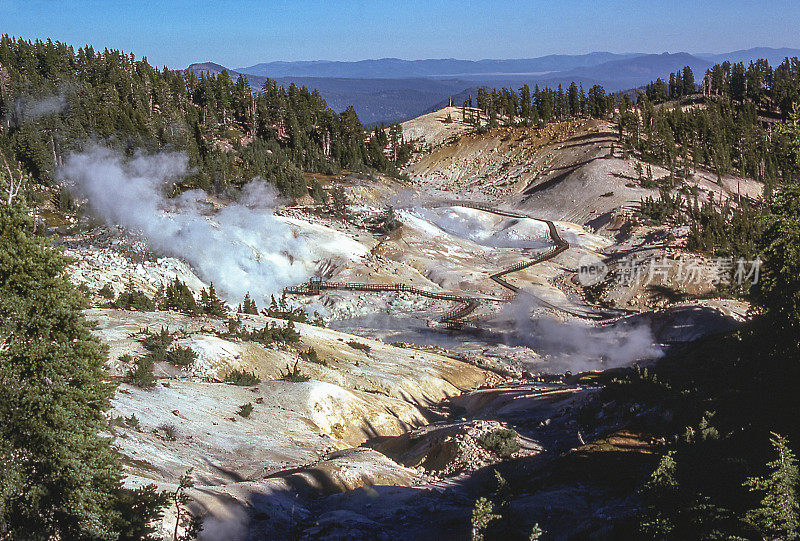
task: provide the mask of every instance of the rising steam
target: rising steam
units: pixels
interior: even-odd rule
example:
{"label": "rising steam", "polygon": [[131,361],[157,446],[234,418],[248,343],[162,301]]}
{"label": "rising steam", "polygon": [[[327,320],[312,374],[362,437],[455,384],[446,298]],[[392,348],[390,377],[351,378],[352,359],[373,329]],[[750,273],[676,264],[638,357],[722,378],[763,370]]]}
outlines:
{"label": "rising steam", "polygon": [[522,292],[515,300],[502,310],[499,316],[507,320],[513,330],[504,337],[508,345],[529,347],[544,357],[547,363],[533,368],[552,373],[568,371],[577,372],[600,370],[630,365],[637,361],[661,357],[663,353],[658,345],[650,327],[646,322],[622,323],[602,328],[580,320],[558,320],[540,310],[541,304],[536,297],[527,292]]}
{"label": "rising steam", "polygon": [[307,242],[271,212],[277,198],[271,185],[257,180],[245,186],[238,204],[233,204],[216,211],[205,202],[206,194],[199,190],[188,191],[173,199],[165,197],[165,188],[186,174],[188,162],[185,155],[178,153],[139,154],[126,162],[118,153],[95,145],[85,152],[70,155],[60,171],[62,180],[87,198],[92,209],[109,224],[115,224],[138,231],[148,240],[150,247],[155,253],[182,259],[191,265],[203,280],[212,282],[226,300],[237,304],[248,290],[260,302],[289,285],[304,281],[313,269]]}

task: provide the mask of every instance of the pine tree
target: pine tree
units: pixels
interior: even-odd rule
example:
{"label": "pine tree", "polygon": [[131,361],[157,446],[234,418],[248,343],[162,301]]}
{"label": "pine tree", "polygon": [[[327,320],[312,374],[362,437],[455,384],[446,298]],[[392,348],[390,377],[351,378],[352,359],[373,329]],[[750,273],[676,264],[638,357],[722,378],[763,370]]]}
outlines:
{"label": "pine tree", "polygon": [[502,517],[494,512],[494,506],[492,502],[484,497],[480,497],[475,503],[472,512],[471,522],[472,528],[471,537],[472,541],[483,541],[485,538],[485,532],[491,522]]}
{"label": "pine tree", "polygon": [[39,239],[30,235],[31,223],[24,210],[15,204],[0,204],[0,373],[0,490],[0,539],[96,539],[116,538],[122,531],[134,538],[148,538],[147,520],[158,515],[158,498],[153,491],[125,491],[121,486],[121,466],[107,439],[97,435],[107,424],[104,412],[108,410],[115,387],[103,381],[106,350],[92,332],[82,312],[86,302],[66,278],[64,258]]}
{"label": "pine tree", "polygon": [[331,191],[331,197],[330,212],[335,216],[342,219],[347,219],[350,215],[349,205],[350,203],[343,186],[337,185]]}
{"label": "pine tree", "polygon": [[674,457],[674,452],[669,452],[662,457],[657,467],[641,491],[645,506],[640,519],[640,532],[649,538],[662,539],[669,538],[676,527],[675,521],[680,497],[679,486],[676,476],[676,463]]}
{"label": "pine tree", "polygon": [[224,316],[227,312],[224,302],[218,297],[212,282],[207,290],[203,289],[201,293],[201,309],[204,314],[220,317]]}
{"label": "pine tree", "polygon": [[797,460],[785,437],[772,432],[771,444],[777,455],[776,459],[766,464],[771,473],[765,477],[750,477],[745,484],[752,491],[762,493],[763,497],[759,507],[748,512],[747,520],[756,526],[766,538],[791,540],[800,537],[800,506],[798,502],[798,484],[800,480]]}
{"label": "pine tree", "polygon": [[164,310],[174,310],[183,312],[191,315],[195,315],[199,313],[200,309],[193,294],[186,284],[175,277],[174,281],[167,285],[164,291],[164,295],[161,304],[160,308]]}
{"label": "pine tree", "polygon": [[[257,315],[258,311],[257,306],[255,302],[250,296],[249,292],[247,292],[242,302],[239,306],[237,310],[238,313]],[[273,299],[274,302],[274,296]]]}

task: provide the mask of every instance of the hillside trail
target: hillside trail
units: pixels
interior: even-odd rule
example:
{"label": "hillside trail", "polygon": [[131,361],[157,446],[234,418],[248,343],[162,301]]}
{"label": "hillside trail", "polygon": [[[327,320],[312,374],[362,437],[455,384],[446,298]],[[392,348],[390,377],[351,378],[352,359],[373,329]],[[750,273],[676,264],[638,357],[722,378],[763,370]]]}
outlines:
{"label": "hillside trail", "polygon": [[[472,314],[486,301],[506,303],[511,302],[518,297],[522,289],[506,280],[508,275],[551,260],[570,249],[570,244],[560,235],[557,227],[552,220],[535,217],[509,210],[497,208],[482,203],[467,201],[441,202],[434,207],[464,207],[504,217],[539,221],[547,225],[549,234],[553,247],[532,259],[523,260],[503,268],[489,275],[490,279],[509,291],[507,295],[487,297],[433,291],[416,287],[406,283],[386,284],[374,284],[351,282],[334,282],[313,278],[305,284],[285,288],[284,293],[291,295],[318,295],[324,290],[334,290],[391,293],[407,292],[428,298],[455,302],[459,304],[439,318],[439,322],[447,327],[454,328],[479,319]],[[584,313],[571,311],[563,307],[558,307],[541,299],[537,301],[553,309],[578,317],[600,321],[606,324],[619,316],[603,312]]]}

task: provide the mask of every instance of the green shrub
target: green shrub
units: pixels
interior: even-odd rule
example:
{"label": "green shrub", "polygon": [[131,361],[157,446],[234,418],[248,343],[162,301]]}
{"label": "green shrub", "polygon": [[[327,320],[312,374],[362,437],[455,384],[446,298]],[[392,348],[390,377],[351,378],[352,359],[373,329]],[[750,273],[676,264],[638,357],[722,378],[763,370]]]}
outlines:
{"label": "green shrub", "polygon": [[154,363],[153,358],[149,355],[139,358],[135,362],[135,366],[128,371],[124,379],[128,383],[143,388],[151,388],[155,386],[155,377],[153,371]]}
{"label": "green shrub", "polygon": [[236,318],[228,317],[226,324],[227,330],[221,333],[220,332],[220,336],[228,338],[242,338],[242,321],[238,314]]}
{"label": "green shrub", "polygon": [[293,320],[289,320],[284,327],[280,327],[273,322],[266,323],[263,328],[247,332],[242,332],[238,335],[244,339],[251,340],[266,345],[270,345],[274,342],[294,343],[300,341],[300,334],[296,331]]}
{"label": "green shrub", "polygon": [[259,384],[260,380],[254,373],[235,369],[227,374],[224,381],[227,383],[239,386],[249,386]]}
{"label": "green shrub", "polygon": [[242,303],[237,307],[237,313],[241,313],[254,315],[258,315],[258,309],[256,304],[254,300],[250,296],[249,292],[247,292],[244,298]]}
{"label": "green shrub", "polygon": [[371,352],[371,346],[355,341],[348,341],[347,344],[348,345],[354,349],[361,350],[367,353]]}
{"label": "green shrub", "polygon": [[124,420],[126,426],[135,430],[140,430],[140,423],[138,419],[135,415],[136,414],[131,414],[131,416],[130,417],[126,417]]}
{"label": "green shrub", "polygon": [[309,381],[310,378],[306,375],[302,373],[298,367],[298,362],[296,361],[293,367],[289,367],[288,363],[286,367],[287,371],[285,374],[281,371],[281,379],[285,381],[294,382],[304,382]]}
{"label": "green shrub", "polygon": [[392,206],[387,206],[379,215],[371,220],[371,225],[373,230],[381,234],[389,234],[402,226],[402,223],[398,220],[395,212]]}
{"label": "green shrub", "polygon": [[320,359],[317,352],[313,347],[309,347],[309,349],[300,353],[300,358],[305,361],[311,362],[323,365],[323,366],[327,366],[327,362],[323,359],[323,360]]}
{"label": "green shrub", "polygon": [[[306,323],[310,323],[308,316],[304,310],[300,307],[292,308],[287,301],[285,293],[283,294],[277,302],[275,297],[271,295],[271,302],[269,307],[263,311],[263,314],[269,317],[280,319],[284,319],[296,322]],[[254,302],[252,307],[255,307]]]}
{"label": "green shrub", "polygon": [[163,433],[164,436],[167,441],[176,441],[178,434],[178,430],[176,426],[171,424],[161,424],[157,430]]}
{"label": "green shrub", "polygon": [[497,429],[480,437],[478,443],[487,450],[496,454],[497,456],[505,458],[511,455],[521,448],[517,440],[518,435],[514,430],[508,429]]}
{"label": "green shrub", "polygon": [[160,295],[160,308],[166,310],[173,310],[178,311],[192,315],[196,315],[200,313],[200,309],[191,291],[186,284],[181,281],[176,277],[174,281],[169,284]]}
{"label": "green shrub", "polygon": [[[132,281],[129,281],[126,288],[112,304],[115,308],[127,310],[150,311],[156,310],[156,304],[143,293],[135,288]],[[113,297],[113,290],[110,295]]]}
{"label": "green shrub", "polygon": [[224,302],[217,296],[213,283],[210,283],[209,290],[203,289],[201,293],[201,301],[199,307],[202,313],[208,315],[220,317],[224,317],[227,312]]}
{"label": "green shrub", "polygon": [[148,330],[145,331],[145,336],[140,341],[143,347],[150,352],[161,351],[165,351],[173,344],[174,339],[168,328],[162,326],[159,333],[153,333]]}
{"label": "green shrub", "polygon": [[238,415],[245,418],[249,417],[254,408],[252,404],[253,403],[247,403],[240,406],[237,412]]}
{"label": "green shrub", "polygon": [[98,292],[99,295],[110,300],[114,300],[115,294],[109,283],[106,283]]}
{"label": "green shrub", "polygon": [[177,366],[189,366],[194,363],[198,356],[190,347],[173,346],[171,349],[166,352],[165,358],[167,362]]}

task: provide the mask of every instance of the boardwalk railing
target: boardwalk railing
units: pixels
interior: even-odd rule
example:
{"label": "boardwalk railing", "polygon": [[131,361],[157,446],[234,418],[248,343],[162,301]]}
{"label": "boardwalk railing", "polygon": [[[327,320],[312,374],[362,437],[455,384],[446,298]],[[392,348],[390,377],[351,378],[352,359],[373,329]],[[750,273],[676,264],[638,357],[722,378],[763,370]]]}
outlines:
{"label": "boardwalk railing", "polygon": [[[463,324],[467,319],[486,299],[470,296],[432,291],[401,283],[397,284],[373,284],[346,282],[333,282],[312,278],[308,283],[286,288],[284,293],[300,295],[318,295],[323,290],[341,290],[375,292],[407,292],[432,299],[453,301],[461,304],[442,315],[439,321],[449,326],[457,326]],[[563,239],[552,221],[528,216],[508,210],[497,209],[481,203],[453,201],[439,206],[460,206],[503,216],[541,221],[548,226],[550,237],[554,244],[553,248],[533,259],[516,263],[491,275],[491,279],[503,287],[511,291],[511,295],[500,297],[500,301],[507,302],[515,298],[520,289],[501,277],[552,259],[569,248],[569,243]]]}

